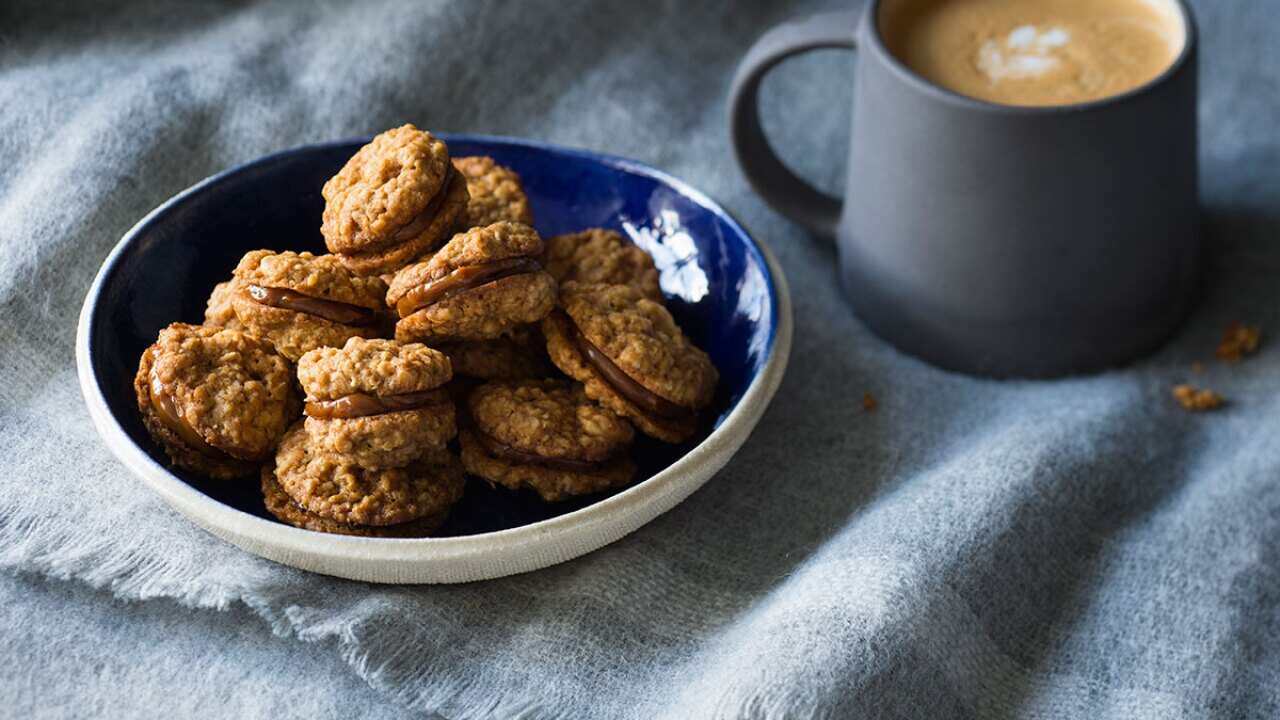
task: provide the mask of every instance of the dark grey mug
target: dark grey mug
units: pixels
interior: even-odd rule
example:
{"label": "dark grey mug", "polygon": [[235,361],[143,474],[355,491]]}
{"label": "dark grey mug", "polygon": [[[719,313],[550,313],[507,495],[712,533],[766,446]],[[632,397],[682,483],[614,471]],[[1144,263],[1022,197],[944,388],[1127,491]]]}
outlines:
{"label": "dark grey mug", "polygon": [[[1155,349],[1184,319],[1196,288],[1200,245],[1198,171],[1196,38],[1193,17],[1184,2],[1176,0],[1185,24],[1185,45],[1173,64],[1156,80],[1127,93],[1084,104],[1047,107],[1006,107],[958,95],[925,80],[889,54],[875,22],[883,0],[871,0],[863,12],[834,12],[783,24],[766,33],[744,57],[730,94],[730,129],[737,158],[750,183],[771,206],[821,236],[837,240],[843,292],[866,325],[901,349],[944,368],[995,376],[1040,377],[1092,371],[1124,363]],[[762,76],[786,57],[817,48],[858,49],[848,180],[843,201],[823,194],[788,169],[769,146],[759,121],[757,95]]]}

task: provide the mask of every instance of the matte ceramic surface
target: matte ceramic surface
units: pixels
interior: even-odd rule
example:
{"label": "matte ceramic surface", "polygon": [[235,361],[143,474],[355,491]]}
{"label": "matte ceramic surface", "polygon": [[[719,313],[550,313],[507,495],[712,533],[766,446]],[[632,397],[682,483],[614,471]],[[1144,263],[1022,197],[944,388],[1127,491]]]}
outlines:
{"label": "matte ceramic surface", "polygon": [[131,229],[107,258],[86,298],[78,329],[77,358],[82,389],[93,420],[111,451],[165,500],[206,529],[256,554],[304,569],[378,582],[454,582],[488,578],[535,569],[580,555],[623,536],[678,503],[724,465],[749,434],[780,382],[790,347],[791,317],[785,281],[769,253],[707,197],[669,176],[631,161],[525,141],[444,134],[454,157],[486,153],[521,174],[541,233],[551,235],[593,226],[617,228],[654,256],[672,312],[689,336],[710,354],[722,377],[699,439],[679,447],[641,439],[635,450],[641,482],[610,496],[594,496],[560,504],[544,504],[531,493],[500,491],[472,478],[439,537],[407,540],[342,537],[301,530],[278,523],[265,512],[256,481],[221,482],[170,469],[161,450],[151,441],[139,420],[131,383],[140,354],[164,326],[177,320],[199,323],[212,285],[227,278],[242,254],[256,248],[325,251],[319,229],[323,201],[319,189],[366,139],[310,146],[275,154],[213,177],[167,201]]}
{"label": "matte ceramic surface", "polygon": [[[1197,40],[1192,14],[1179,0],[1187,30],[1184,50],[1167,71],[1151,83],[1124,94],[1084,104],[1052,107],[1010,107],[963,97],[929,83],[894,59],[880,39],[875,20],[881,0],[872,0],[863,12],[833,12],[778,26],[762,37],[741,64],[731,95],[730,127],[739,161],[752,184],[776,209],[839,244],[842,286],[852,306],[871,328],[903,350],[946,368],[989,375],[1039,377],[1097,370],[1132,360],[1158,347],[1185,317],[1197,285],[1200,248],[1197,134]],[[858,50],[848,176],[843,199],[825,196],[787,169],[768,146],[756,110],[759,83],[768,70],[791,55],[820,47]]]}

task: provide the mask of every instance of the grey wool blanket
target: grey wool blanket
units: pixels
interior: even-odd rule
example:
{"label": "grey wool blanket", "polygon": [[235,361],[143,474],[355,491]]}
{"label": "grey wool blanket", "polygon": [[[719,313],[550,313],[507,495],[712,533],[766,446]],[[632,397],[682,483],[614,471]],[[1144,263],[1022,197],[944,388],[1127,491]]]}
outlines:
{"label": "grey wool blanket", "polygon": [[[0,4],[0,652],[0,717],[196,717],[695,718],[1263,718],[1280,716],[1280,287],[1280,12],[1260,0],[1198,0],[1202,39],[1202,166],[1207,238],[1204,288],[1195,313],[1164,350],[1123,370],[1048,382],[994,382],[939,371],[892,350],[845,311],[833,274],[833,250],[774,215],[751,193],[731,158],[725,127],[725,92],[734,65],[757,35],[780,20],[838,2],[339,2],[115,3],[9,0]],[[624,540],[575,561],[522,576],[458,586],[374,586],[299,572],[249,555],[191,526],[136,481],[99,443],[78,393],[73,355],[74,320],[94,272],[121,234],[154,206],[209,174],[289,146],[380,131],[407,121],[432,129],[522,136],[634,157],[682,177],[716,197],[777,253],[793,287],[797,328],[789,373],[765,418],[735,459],[692,498]],[[792,164],[827,188],[839,187],[843,166],[852,55],[825,52],[784,65],[765,87],[766,126]],[[1230,320],[1262,325],[1262,351],[1234,366],[1213,360],[1213,348]],[[1230,399],[1221,411],[1191,415],[1172,402],[1170,387],[1191,378]],[[880,399],[876,413],[861,409],[864,391]]]}

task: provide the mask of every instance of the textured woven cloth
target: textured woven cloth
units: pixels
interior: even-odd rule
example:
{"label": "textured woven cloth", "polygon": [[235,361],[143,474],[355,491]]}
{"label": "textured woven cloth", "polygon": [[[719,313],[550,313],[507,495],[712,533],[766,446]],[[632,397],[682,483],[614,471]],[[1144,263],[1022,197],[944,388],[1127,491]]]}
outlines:
{"label": "textured woven cloth", "polygon": [[[1267,2],[1224,0],[1197,2],[1203,45],[1202,148],[1207,237],[1204,296],[1194,316],[1165,350],[1123,371],[1049,382],[993,382],[941,372],[893,351],[846,312],[834,282],[832,250],[781,220],[748,191],[726,145],[724,97],[735,61],[768,25],[822,4],[581,2],[113,4],[47,1],[0,4],[0,551],[3,651],[23,667],[0,672],[5,707],[49,715],[191,714],[314,718],[407,707],[448,717],[1277,717],[1280,703],[1280,346],[1228,367],[1211,358],[1222,329],[1237,318],[1280,333],[1280,19]],[[331,579],[281,567],[216,540],[170,511],[109,455],[94,433],[78,393],[72,350],[75,317],[94,272],[122,232],[162,200],[214,172],[288,146],[377,131],[408,121],[428,128],[525,136],[640,158],[708,190],[776,251],[793,285],[797,326],[790,371],[772,407],[736,459],[688,501],[622,541],[571,563],[514,578],[452,587],[385,587]],[[797,168],[831,188],[842,174],[852,57],[827,52],[785,65],[765,87],[766,125]],[[1170,386],[1192,378],[1230,398],[1222,411],[1192,416],[1172,403]],[[877,413],[861,409],[864,391],[880,399]]]}

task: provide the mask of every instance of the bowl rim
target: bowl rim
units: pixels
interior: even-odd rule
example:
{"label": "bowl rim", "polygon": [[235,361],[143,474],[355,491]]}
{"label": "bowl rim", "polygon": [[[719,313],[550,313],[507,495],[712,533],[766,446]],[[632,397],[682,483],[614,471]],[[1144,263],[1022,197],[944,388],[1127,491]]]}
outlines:
{"label": "bowl rim", "polygon": [[109,450],[162,499],[200,526],[256,554],[263,554],[220,532],[225,531],[245,541],[267,545],[283,555],[330,556],[387,562],[439,562],[462,561],[507,550],[518,550],[527,544],[572,532],[583,534],[618,521],[629,508],[633,515],[643,514],[646,507],[657,509],[610,538],[546,562],[518,562],[507,572],[463,572],[464,579],[478,579],[534,569],[579,556],[624,536],[675,505],[707,481],[737,450],[757,423],[781,382],[790,354],[793,323],[789,285],[769,247],[754,239],[728,212],[706,194],[674,176],[636,160],[538,141],[480,134],[435,133],[447,142],[506,145],[581,158],[649,178],[668,186],[718,218],[737,234],[762,267],[773,310],[765,361],[724,421],[697,445],[660,472],[605,499],[554,517],[498,531],[458,536],[418,538],[379,538],[318,533],[263,518],[212,498],[169,471],[132,440],[111,411],[94,372],[90,340],[103,286],[135,239],[161,215],[212,186],[235,179],[237,175],[287,157],[368,141],[371,135],[307,144],[262,156],[211,175],[164,201],[127,230],[104,260],[86,294],[77,326],[76,357],[79,385],[93,423]]}

